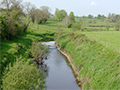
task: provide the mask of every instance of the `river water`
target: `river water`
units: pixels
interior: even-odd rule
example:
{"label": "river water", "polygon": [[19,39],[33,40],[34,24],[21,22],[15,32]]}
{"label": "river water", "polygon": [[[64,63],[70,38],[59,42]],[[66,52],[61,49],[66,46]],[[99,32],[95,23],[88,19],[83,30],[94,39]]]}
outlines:
{"label": "river water", "polygon": [[71,68],[68,64],[65,57],[57,50],[56,46],[54,41],[49,41],[51,42],[44,42],[41,44],[45,44],[50,46],[50,53],[47,60],[44,60],[45,63],[47,68],[48,68],[46,75],[46,82],[47,90],[80,90],[80,88],[77,84],[76,79],[73,73]]}

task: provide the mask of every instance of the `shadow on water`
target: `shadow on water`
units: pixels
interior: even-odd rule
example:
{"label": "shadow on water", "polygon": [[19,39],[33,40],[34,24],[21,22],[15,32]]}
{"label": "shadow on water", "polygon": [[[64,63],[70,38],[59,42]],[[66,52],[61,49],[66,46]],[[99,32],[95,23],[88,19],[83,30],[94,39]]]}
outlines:
{"label": "shadow on water", "polygon": [[76,79],[73,72],[66,59],[67,58],[63,56],[57,49],[55,45],[55,42],[53,41],[49,42],[44,42],[41,44],[45,44],[49,46],[50,46],[50,53],[47,60],[44,59],[44,61],[45,63],[41,66],[38,67],[44,72],[46,78],[46,82],[47,90],[80,90],[80,88],[77,84]]}

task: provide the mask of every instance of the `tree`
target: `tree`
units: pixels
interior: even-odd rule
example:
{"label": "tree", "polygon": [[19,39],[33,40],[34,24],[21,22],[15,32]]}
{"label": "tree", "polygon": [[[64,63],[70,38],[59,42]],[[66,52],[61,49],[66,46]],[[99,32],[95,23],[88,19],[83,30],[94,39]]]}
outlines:
{"label": "tree", "polygon": [[3,6],[2,10],[3,8],[3,11],[1,15],[1,19],[0,17],[1,21],[0,23],[1,29],[1,35],[2,39],[8,39],[8,40],[15,36],[15,35],[19,35],[23,33],[24,30],[23,29],[25,25],[22,21],[21,16],[22,16],[24,15],[23,10],[23,6],[20,4],[23,3],[19,1],[21,0],[2,0],[1,5],[2,6]]}
{"label": "tree", "polygon": [[69,16],[66,16],[62,22],[65,27],[67,28],[68,24],[71,22]]}
{"label": "tree", "polygon": [[43,18],[47,20],[50,16],[50,11],[51,9],[50,8],[46,6],[42,6],[41,9],[43,12]]}
{"label": "tree", "polygon": [[97,17],[99,19],[101,19],[101,15],[99,13]]}
{"label": "tree", "polygon": [[93,15],[89,14],[88,17],[89,18],[93,18]]}
{"label": "tree", "polygon": [[64,10],[59,10],[61,11],[56,12],[58,11],[55,12],[55,17],[60,20],[62,20],[67,16],[67,12]]}
{"label": "tree", "polygon": [[33,5],[30,11],[30,16],[32,20],[33,25],[35,21],[35,13],[36,7],[34,6]]}
{"label": "tree", "polygon": [[106,17],[103,15],[102,14],[101,18],[102,23],[104,21]]}
{"label": "tree", "polygon": [[75,22],[75,17],[73,12],[70,12],[69,16],[70,22]]}
{"label": "tree", "polygon": [[116,22],[114,26],[116,31],[120,31],[120,22],[117,22],[117,24]]}
{"label": "tree", "polygon": [[38,25],[42,19],[42,10],[38,9],[36,9],[35,12],[35,17],[37,25],[37,29],[39,29],[39,26]]}
{"label": "tree", "polygon": [[54,16],[55,14],[55,19],[58,19],[58,14],[59,10],[60,9],[56,8],[55,12]]}
{"label": "tree", "polygon": [[30,13],[32,6],[33,5],[29,2],[26,2],[25,5],[26,12],[28,21],[28,25],[30,22]]}
{"label": "tree", "polygon": [[84,27],[83,23],[80,17],[79,22],[73,24],[72,27],[73,30],[78,30],[82,31]]}

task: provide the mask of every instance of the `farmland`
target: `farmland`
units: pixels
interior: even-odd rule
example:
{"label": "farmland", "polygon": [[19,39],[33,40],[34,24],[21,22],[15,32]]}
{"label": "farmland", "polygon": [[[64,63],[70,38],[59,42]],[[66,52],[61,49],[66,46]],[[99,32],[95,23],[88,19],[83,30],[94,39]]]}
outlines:
{"label": "farmland", "polygon": [[[107,15],[98,14],[96,17],[90,14],[86,16],[75,16],[73,10],[68,13],[63,9],[56,8],[54,15],[51,11],[50,7],[46,6],[42,6],[39,8],[29,2],[22,2],[18,0],[2,0],[0,3],[2,5],[0,8],[0,59],[0,67],[1,71],[0,78],[0,89],[5,90],[11,89],[16,90],[21,89],[38,90],[55,89],[67,89],[67,88],[71,89],[75,87],[85,90],[120,90],[120,71],[119,73],[120,67],[120,14],[110,13]],[[98,3],[92,2],[90,6],[93,7]],[[60,80],[56,79],[56,77],[59,78],[60,76]],[[47,77],[51,75],[52,78]],[[48,64],[44,61],[47,60]],[[52,87],[51,82],[55,83],[55,85],[52,83]],[[47,85],[48,81],[50,84]],[[49,68],[49,64],[51,68],[53,69]]]}

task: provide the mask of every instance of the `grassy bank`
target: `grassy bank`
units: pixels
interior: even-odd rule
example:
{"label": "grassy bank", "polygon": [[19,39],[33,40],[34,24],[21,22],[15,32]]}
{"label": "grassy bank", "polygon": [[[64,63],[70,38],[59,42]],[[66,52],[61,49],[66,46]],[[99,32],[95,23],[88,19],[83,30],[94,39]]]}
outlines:
{"label": "grassy bank", "polygon": [[84,90],[88,90],[92,89],[97,90],[103,89],[104,90],[118,90],[120,87],[119,82],[120,84],[120,72],[119,74],[120,66],[119,68],[120,62],[120,56],[118,52],[111,49],[95,41],[90,40],[89,38],[82,34],[75,33],[71,33],[71,34],[64,35],[57,39],[56,42],[63,51],[71,55],[71,60],[76,68],[79,72],[79,73],[78,77],[80,78],[82,87]]}
{"label": "grassy bank", "polygon": [[[37,41],[40,42],[45,41],[49,41],[54,40],[56,29],[57,28],[56,25],[57,25],[61,22],[57,21],[53,21],[49,20],[46,24],[39,25],[39,29],[36,28],[36,24],[32,25],[32,24],[31,22],[28,28],[27,32],[20,36],[16,36],[13,40],[1,40],[1,47],[0,52],[1,52],[0,56],[1,54],[0,58],[1,56],[0,63],[1,61],[0,65],[1,73],[0,84],[2,84],[1,78],[2,79],[3,79],[3,75],[6,71],[6,68],[8,68],[8,64],[11,69],[13,65],[14,69],[16,67],[14,67],[17,60],[17,58],[22,58],[18,60],[20,60],[24,62],[32,60],[32,59],[29,58],[28,50],[29,51],[30,51],[32,44],[33,41]],[[9,65],[11,64],[12,66]],[[17,63],[19,63],[18,61]],[[11,70],[13,70],[12,68]],[[32,70],[32,67],[31,68]]]}

